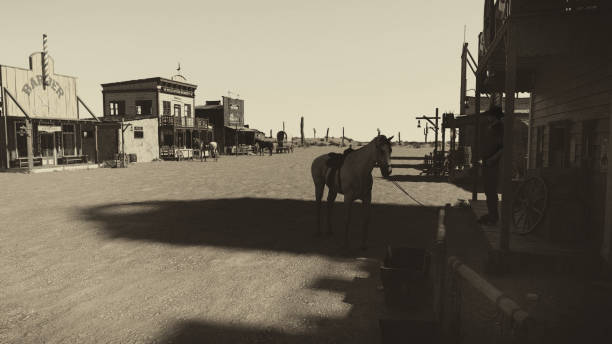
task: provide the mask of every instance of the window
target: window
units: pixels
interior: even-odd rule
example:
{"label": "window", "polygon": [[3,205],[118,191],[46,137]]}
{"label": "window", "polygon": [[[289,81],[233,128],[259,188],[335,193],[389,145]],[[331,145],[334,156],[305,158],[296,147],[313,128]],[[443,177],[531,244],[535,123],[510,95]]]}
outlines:
{"label": "window", "polygon": [[134,129],[134,138],[137,139],[142,139],[144,136],[144,132],[143,127],[139,126],[135,126]]}
{"label": "window", "polygon": [[76,155],[76,143],[75,130],[74,125],[69,124],[67,125],[62,125],[62,133],[63,151],[63,155]]}
{"label": "window", "polygon": [[152,113],[152,101],[150,100],[138,100],[135,102],[136,108],[136,114],[139,115],[151,115]]}
{"label": "window", "polygon": [[184,107],[184,111],[185,117],[191,117],[191,105],[189,104],[185,104]]}
{"label": "window", "polygon": [[170,101],[163,101],[163,115],[171,116],[171,105]]}
{"label": "window", "polygon": [[174,116],[179,117],[181,116],[181,105],[179,104],[175,104],[174,107]]}
{"label": "window", "polygon": [[109,114],[112,116],[117,115],[121,115],[125,114],[125,101],[110,101],[109,104]]}

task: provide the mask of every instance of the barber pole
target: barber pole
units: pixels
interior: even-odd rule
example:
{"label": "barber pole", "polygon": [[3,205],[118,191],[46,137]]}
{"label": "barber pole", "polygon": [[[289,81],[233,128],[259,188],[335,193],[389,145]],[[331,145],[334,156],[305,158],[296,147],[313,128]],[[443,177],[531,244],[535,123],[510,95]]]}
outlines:
{"label": "barber pole", "polygon": [[43,88],[45,88],[48,84],[48,76],[49,78],[48,71],[48,61],[47,40],[47,35],[43,33],[43,51],[42,56],[43,54],[42,64],[43,84]]}

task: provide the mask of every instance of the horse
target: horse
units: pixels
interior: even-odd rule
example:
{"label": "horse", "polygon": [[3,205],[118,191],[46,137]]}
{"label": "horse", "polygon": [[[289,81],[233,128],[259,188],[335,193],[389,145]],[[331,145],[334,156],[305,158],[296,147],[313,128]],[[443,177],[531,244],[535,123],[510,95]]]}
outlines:
{"label": "horse", "polygon": [[269,150],[269,154],[271,157],[274,147],[274,143],[270,141],[256,140],[256,146],[259,148],[257,148],[260,155],[263,155],[263,150],[266,148],[270,149]]}
{"label": "horse", "polygon": [[212,140],[209,144],[210,157],[217,161],[218,159],[219,152],[218,151],[218,146],[217,142],[213,141]]}
{"label": "horse", "polygon": [[328,188],[327,205],[328,214],[327,221],[327,236],[333,235],[331,223],[333,205],[338,193],[344,194],[345,212],[345,234],[344,247],[348,248],[348,238],[352,204],[355,200],[359,199],[363,202],[364,208],[363,233],[361,248],[365,250],[369,227],[373,179],[371,174],[374,167],[378,166],[384,178],[390,177],[392,171],[390,164],[392,135],[389,139],[383,135],[379,135],[366,145],[356,150],[349,148],[343,154],[331,153],[319,156],[312,161],[311,172],[315,188],[315,192],[317,215],[317,236],[321,236],[321,208],[323,195],[326,184]]}

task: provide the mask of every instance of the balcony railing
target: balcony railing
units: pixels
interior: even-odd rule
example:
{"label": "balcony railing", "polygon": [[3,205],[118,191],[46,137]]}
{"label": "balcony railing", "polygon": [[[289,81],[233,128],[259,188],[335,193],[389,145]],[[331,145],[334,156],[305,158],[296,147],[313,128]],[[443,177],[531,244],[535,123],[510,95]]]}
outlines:
{"label": "balcony railing", "polygon": [[166,115],[162,115],[160,119],[160,125],[163,126],[189,127],[193,127],[194,125],[194,119],[191,117],[178,117]]}

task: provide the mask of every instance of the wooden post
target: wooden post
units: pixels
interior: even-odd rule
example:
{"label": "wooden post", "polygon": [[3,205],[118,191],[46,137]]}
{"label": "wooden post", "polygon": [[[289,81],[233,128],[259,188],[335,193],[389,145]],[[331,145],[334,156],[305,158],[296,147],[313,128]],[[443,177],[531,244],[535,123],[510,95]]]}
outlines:
{"label": "wooden post", "polygon": [[341,147],[344,147],[345,134],[344,133],[344,127],[342,127],[342,138]]}
{"label": "wooden post", "polygon": [[282,124],[283,132],[285,132],[285,123],[283,120]]}
{"label": "wooden post", "polygon": [[401,132],[398,132],[398,142],[401,147]]}
{"label": "wooden post", "polygon": [[5,89],[6,88],[2,87],[2,102],[3,110],[2,108],[3,124],[4,128],[3,129],[4,139],[5,157],[6,159],[5,164],[5,168],[10,168],[10,159],[8,143],[8,126],[7,122],[8,110],[8,106],[6,94]]}
{"label": "wooden post", "polygon": [[121,167],[125,167],[125,156],[124,137],[124,120],[122,117],[121,122]]}
{"label": "wooden post", "polygon": [[509,248],[509,236],[512,214],[512,208],[513,148],[513,133],[514,111],[517,71],[517,58],[516,33],[510,25],[506,34],[506,55],[505,78],[505,114],[504,118],[503,161],[502,167],[500,170],[502,174],[502,211],[500,241],[500,249],[506,252]]}
{"label": "wooden post", "polygon": [[26,144],[27,148],[28,164],[28,172],[32,171],[33,165],[33,131],[32,120],[30,119],[26,119]]}
{"label": "wooden post", "polygon": [[438,108],[436,108],[435,111],[435,134],[434,153],[434,157],[437,152],[438,150],[438,140],[439,122],[438,118],[439,120]]}
{"label": "wooden post", "polygon": [[428,122],[426,122],[426,127],[424,129],[425,143],[427,143],[428,142],[427,137],[428,137],[428,133],[429,129]]}
{"label": "wooden post", "polygon": [[472,149],[472,165],[473,175],[472,196],[472,200],[475,201],[477,200],[480,164],[479,165],[480,149],[480,112],[481,80],[480,75],[476,75],[475,99],[474,128],[474,135]]}
{"label": "wooden post", "polygon": [[96,163],[100,163],[99,158],[98,138],[98,125],[95,125],[94,123],[94,127],[95,145],[95,159]]}
{"label": "wooden post", "polygon": [[313,133],[315,141],[316,141],[316,130],[317,129],[313,128]]}
{"label": "wooden post", "polygon": [[300,120],[300,127],[301,141],[301,145],[304,146],[304,117],[302,116]]}
{"label": "wooden post", "polygon": [[442,138],[441,144],[441,148],[442,156],[444,159],[445,149],[445,127],[444,118],[445,114],[443,114],[442,125],[440,126],[441,132],[441,140]]}
{"label": "wooden post", "polygon": [[460,98],[460,107],[459,114],[464,116],[465,112],[465,108],[466,86],[466,71],[467,55],[467,51],[468,43],[464,43],[463,45],[461,57],[461,75]]}
{"label": "wooden post", "polygon": [[329,128],[327,128],[326,135],[325,137],[326,143],[329,139]]}

